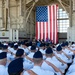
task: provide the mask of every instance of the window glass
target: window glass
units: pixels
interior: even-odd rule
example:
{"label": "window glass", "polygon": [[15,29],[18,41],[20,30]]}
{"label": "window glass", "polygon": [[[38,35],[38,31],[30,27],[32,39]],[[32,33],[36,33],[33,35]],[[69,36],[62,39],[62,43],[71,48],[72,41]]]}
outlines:
{"label": "window glass", "polygon": [[67,32],[67,28],[69,27],[69,17],[67,12],[60,8],[59,8],[57,13],[58,13],[57,17],[58,19],[57,23],[58,21],[58,32],[62,33]]}

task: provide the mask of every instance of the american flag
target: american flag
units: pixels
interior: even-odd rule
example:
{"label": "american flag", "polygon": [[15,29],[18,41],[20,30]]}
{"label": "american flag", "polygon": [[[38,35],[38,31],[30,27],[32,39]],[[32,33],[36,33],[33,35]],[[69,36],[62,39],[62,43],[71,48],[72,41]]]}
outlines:
{"label": "american flag", "polygon": [[46,40],[50,40],[54,43],[56,44],[58,40],[57,33],[57,12],[58,6],[56,5],[53,5],[49,6],[37,6],[36,9],[36,37],[37,41],[39,38],[40,40],[44,39],[46,42]]}

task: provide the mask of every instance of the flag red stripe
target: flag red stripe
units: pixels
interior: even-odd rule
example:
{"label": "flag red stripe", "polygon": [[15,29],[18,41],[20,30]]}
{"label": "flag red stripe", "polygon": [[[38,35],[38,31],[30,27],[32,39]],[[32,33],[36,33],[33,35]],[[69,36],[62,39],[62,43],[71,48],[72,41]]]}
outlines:
{"label": "flag red stripe", "polygon": [[41,28],[40,32],[41,30],[40,35],[41,33],[40,37],[41,36],[40,38],[42,41],[43,37],[43,27],[44,23],[42,21],[40,24],[40,30]]}
{"label": "flag red stripe", "polygon": [[46,22],[46,31],[47,29],[46,36],[46,41],[48,38],[48,22]]}
{"label": "flag red stripe", "polygon": [[38,23],[38,39],[40,39],[40,22],[36,22]]}

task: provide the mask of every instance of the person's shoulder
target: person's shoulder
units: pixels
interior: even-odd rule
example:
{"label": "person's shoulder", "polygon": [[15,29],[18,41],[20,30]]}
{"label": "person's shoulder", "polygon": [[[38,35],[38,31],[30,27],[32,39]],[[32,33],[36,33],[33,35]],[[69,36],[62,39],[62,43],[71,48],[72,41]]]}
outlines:
{"label": "person's shoulder", "polygon": [[0,71],[3,71],[7,68],[4,67],[6,66],[0,65],[0,69],[2,69]]}
{"label": "person's shoulder", "polygon": [[73,73],[67,74],[70,75],[75,75],[75,72],[71,72]]}
{"label": "person's shoulder", "polygon": [[57,75],[57,74],[51,71],[49,71],[45,70],[45,74],[50,75]]}
{"label": "person's shoulder", "polygon": [[29,75],[27,71],[25,71],[24,70],[23,75]]}
{"label": "person's shoulder", "polygon": [[0,75],[6,75],[4,74],[8,75],[7,68],[6,70],[5,66],[0,65]]}

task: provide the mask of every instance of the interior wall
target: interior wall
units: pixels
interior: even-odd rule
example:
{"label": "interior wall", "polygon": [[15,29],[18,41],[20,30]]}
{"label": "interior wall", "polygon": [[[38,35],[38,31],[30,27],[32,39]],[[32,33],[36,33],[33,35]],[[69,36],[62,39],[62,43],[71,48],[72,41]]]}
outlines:
{"label": "interior wall", "polygon": [[2,1],[0,0],[0,28],[3,27],[2,22]]}
{"label": "interior wall", "polygon": [[[24,20],[24,13],[27,11],[24,11],[24,3],[22,2],[21,6],[20,4],[20,0],[10,0],[9,6],[10,8],[9,7],[10,17],[10,27],[13,29],[18,29],[20,31],[19,35],[20,37],[29,38],[33,38],[35,33],[35,15],[34,17],[35,12],[33,10],[31,13],[29,17],[26,25],[25,25],[24,21],[26,18],[26,16]],[[30,10],[29,8],[27,15],[28,14]],[[6,29],[9,29],[9,25],[8,23],[8,28]],[[28,9],[27,7],[26,10]],[[21,0],[23,1],[25,0]]]}

